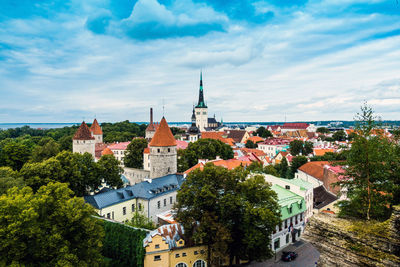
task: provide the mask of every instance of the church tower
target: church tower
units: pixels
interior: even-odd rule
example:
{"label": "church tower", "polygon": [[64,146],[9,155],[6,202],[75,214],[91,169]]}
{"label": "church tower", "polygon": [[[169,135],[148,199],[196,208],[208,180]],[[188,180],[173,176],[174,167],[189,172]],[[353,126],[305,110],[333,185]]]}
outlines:
{"label": "church tower", "polygon": [[76,153],[84,154],[86,152],[91,153],[94,159],[95,156],[95,137],[93,137],[91,132],[89,128],[85,122],[83,121],[81,125],[78,129],[73,138],[73,152]]}
{"label": "church tower", "polygon": [[150,122],[145,131],[145,137],[148,141],[153,138],[154,135],[156,130],[156,124],[153,123],[153,110],[154,109],[150,108]]}
{"label": "church tower", "polygon": [[196,124],[200,131],[205,131],[205,128],[209,127],[208,126],[208,109],[204,101],[203,86],[202,77],[202,73],[201,71],[200,77],[200,81],[199,98],[198,103],[195,108]]}
{"label": "church tower", "polygon": [[175,174],[177,171],[177,143],[169,127],[165,118],[163,117],[159,125],[156,130],[154,135],[149,145],[150,149],[150,153],[149,157],[150,163],[150,179],[161,177],[170,174]]}
{"label": "church tower", "polygon": [[98,122],[97,123],[97,119],[94,119],[93,123],[90,128],[92,135],[95,139],[95,143],[103,143],[103,133],[101,128]]}
{"label": "church tower", "polygon": [[193,111],[191,119],[192,123],[191,127],[188,129],[189,141],[190,142],[195,142],[199,139],[200,133],[200,131],[196,125],[196,119],[195,110],[193,106]]}

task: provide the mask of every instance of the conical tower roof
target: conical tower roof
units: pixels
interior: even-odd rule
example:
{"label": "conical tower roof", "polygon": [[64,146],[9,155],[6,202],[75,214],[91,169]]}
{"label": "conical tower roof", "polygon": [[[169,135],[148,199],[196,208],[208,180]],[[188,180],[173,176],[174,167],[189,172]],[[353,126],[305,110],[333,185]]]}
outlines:
{"label": "conical tower roof", "polygon": [[106,148],[102,151],[102,155],[114,155],[114,154],[111,149],[107,147],[108,148]]}
{"label": "conical tower roof", "polygon": [[85,122],[83,121],[82,123],[75,134],[73,138],[73,140],[93,140],[95,139],[91,134],[91,130],[90,132],[89,128]]}
{"label": "conical tower roof", "polygon": [[175,146],[177,145],[176,141],[169,127],[165,118],[163,117],[149,145],[155,147],[153,146],[158,147]]}
{"label": "conical tower roof", "polygon": [[93,123],[90,128],[90,130],[93,134],[94,135],[102,135],[103,133],[101,128],[98,122],[97,123],[97,119],[94,119]]}

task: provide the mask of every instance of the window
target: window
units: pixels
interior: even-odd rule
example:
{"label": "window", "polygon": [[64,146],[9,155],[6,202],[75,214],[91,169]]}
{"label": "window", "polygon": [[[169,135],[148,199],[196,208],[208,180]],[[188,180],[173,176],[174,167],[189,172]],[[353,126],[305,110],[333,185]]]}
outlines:
{"label": "window", "polygon": [[299,208],[301,211],[302,207],[302,201],[299,205]]}
{"label": "window", "polygon": [[205,267],[206,265],[205,261],[201,260],[197,260],[193,265],[193,267]]}
{"label": "window", "polygon": [[178,264],[174,266],[176,267],[186,267],[188,266],[184,263],[178,263]]}
{"label": "window", "polygon": [[159,243],[158,245],[157,243],[155,246],[156,249],[159,249],[160,247]]}
{"label": "window", "polygon": [[154,256],[154,261],[160,261],[161,259],[161,255],[158,255]]}
{"label": "window", "polygon": [[157,202],[158,209],[160,209],[161,203],[160,205],[160,201]]}
{"label": "window", "polygon": [[280,238],[277,238],[274,242],[274,250],[277,250],[280,246]]}
{"label": "window", "polygon": [[164,208],[166,206],[167,202],[167,201],[168,200],[164,199]]}
{"label": "window", "polygon": [[196,112],[197,115],[200,115],[200,112]]}
{"label": "window", "polygon": [[126,215],[126,207],[123,207],[123,215]]}
{"label": "window", "polygon": [[170,197],[170,204],[172,204],[173,199],[174,198]]}
{"label": "window", "polygon": [[157,152],[160,153],[160,149],[157,149]]}
{"label": "window", "polygon": [[107,218],[110,219],[110,213],[107,213]]}
{"label": "window", "polygon": [[282,231],[282,223],[280,223],[279,226],[279,231]]}
{"label": "window", "polygon": [[175,254],[175,257],[178,258],[180,257],[180,254]]}
{"label": "window", "polygon": [[293,213],[292,212],[292,208],[291,206],[288,210],[289,214]]}
{"label": "window", "polygon": [[182,257],[186,257],[186,253],[182,253]]}
{"label": "window", "polygon": [[303,221],[303,213],[301,213],[300,216],[300,221]]}
{"label": "window", "polygon": [[183,243],[182,239],[180,242],[179,240],[179,244],[183,244]]}
{"label": "window", "polygon": [[198,255],[198,251],[194,251],[194,255]]}
{"label": "window", "polygon": [[168,148],[168,152],[170,152],[170,148]]}
{"label": "window", "polygon": [[135,204],[134,205],[133,203],[131,208],[133,213],[135,210]]}
{"label": "window", "polygon": [[298,231],[298,237],[300,237],[301,233],[301,228],[299,228]]}
{"label": "window", "polygon": [[288,227],[287,222],[287,218],[285,221],[285,229]]}
{"label": "window", "polygon": [[200,253],[203,254],[206,252],[203,250],[201,250]]}
{"label": "window", "polygon": [[112,219],[114,219],[114,211],[112,211]]}
{"label": "window", "polygon": [[141,203],[137,204],[139,205],[139,211],[142,211],[142,204]]}
{"label": "window", "polygon": [[289,242],[289,239],[290,235],[288,233],[286,236],[286,244],[290,243]]}

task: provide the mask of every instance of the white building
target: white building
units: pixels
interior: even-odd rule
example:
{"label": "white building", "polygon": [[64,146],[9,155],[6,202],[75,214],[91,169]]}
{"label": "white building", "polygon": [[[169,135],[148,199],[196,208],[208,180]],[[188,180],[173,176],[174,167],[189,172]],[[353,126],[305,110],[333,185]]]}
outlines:
{"label": "white building", "polygon": [[312,184],[307,182],[300,179],[289,179],[279,178],[275,176],[266,174],[264,174],[265,180],[273,185],[278,185],[304,198],[306,205],[306,210],[304,214],[306,221],[313,215],[313,186]]}
{"label": "white building", "polygon": [[269,138],[264,141],[265,142],[258,143],[258,149],[262,150],[263,152],[267,154],[268,157],[272,158],[276,156],[280,151],[286,151],[289,147],[290,141],[286,139],[274,138]]}

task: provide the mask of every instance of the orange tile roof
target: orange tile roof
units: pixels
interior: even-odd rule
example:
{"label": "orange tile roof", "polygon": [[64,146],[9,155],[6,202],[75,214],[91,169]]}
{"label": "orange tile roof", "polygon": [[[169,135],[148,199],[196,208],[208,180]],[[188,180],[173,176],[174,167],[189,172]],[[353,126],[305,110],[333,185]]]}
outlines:
{"label": "orange tile roof", "polygon": [[[237,168],[235,167],[243,166],[247,166],[251,164],[253,162],[246,160],[231,159],[227,160],[212,160],[205,163],[211,163],[215,165],[216,166],[221,166],[226,168],[230,170]],[[184,174],[188,174],[194,170],[200,168],[200,170],[203,170],[205,164],[201,162],[199,163],[185,171]]]}
{"label": "orange tile roof", "polygon": [[175,146],[178,144],[177,143],[169,127],[165,118],[163,117],[149,145],[150,146],[162,147],[171,146]]}
{"label": "orange tile roof", "polygon": [[102,135],[103,133],[101,128],[97,121],[97,119],[94,119],[92,126],[91,124],[90,130],[93,134],[94,135]]}
{"label": "orange tile roof", "polygon": [[148,146],[147,148],[145,148],[143,153],[148,154],[150,153],[150,150]]}
{"label": "orange tile roof", "polygon": [[108,148],[106,148],[102,151],[102,155],[114,155],[114,154],[111,149],[107,147]]}
{"label": "orange tile roof", "polygon": [[254,153],[257,157],[266,156],[266,153],[264,151],[257,149],[243,148],[239,149],[245,154]]}
{"label": "orange tile roof", "polygon": [[222,141],[222,142],[231,146],[234,146],[235,142],[232,138],[225,138],[222,136],[226,134],[223,132],[215,132],[211,131],[209,132],[201,132],[201,139],[213,139]]}
{"label": "orange tile roof", "polygon": [[314,152],[315,156],[323,156],[325,153],[330,152],[334,152],[334,149],[320,149],[316,148],[315,150],[314,148]]}
{"label": "orange tile roof", "polygon": [[92,136],[88,126],[87,125],[84,121],[82,123],[75,134],[73,138],[73,140],[93,140],[96,139]]}
{"label": "orange tile roof", "polygon": [[301,166],[298,170],[302,171],[315,178],[321,181],[323,181],[324,166],[327,165],[329,165],[329,161],[311,161]]}
{"label": "orange tile roof", "polygon": [[253,137],[249,137],[246,141],[246,144],[249,140],[252,141],[255,145],[257,142],[261,142],[265,140],[264,139],[258,136],[251,136]]}

